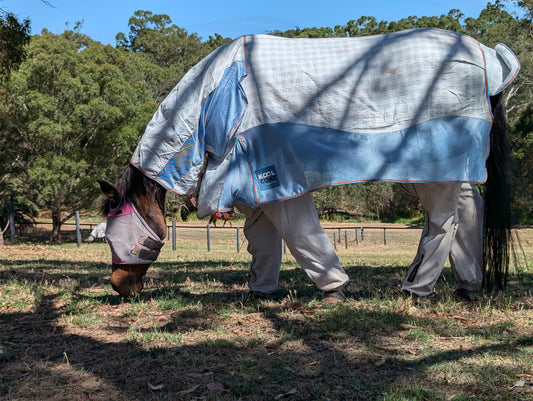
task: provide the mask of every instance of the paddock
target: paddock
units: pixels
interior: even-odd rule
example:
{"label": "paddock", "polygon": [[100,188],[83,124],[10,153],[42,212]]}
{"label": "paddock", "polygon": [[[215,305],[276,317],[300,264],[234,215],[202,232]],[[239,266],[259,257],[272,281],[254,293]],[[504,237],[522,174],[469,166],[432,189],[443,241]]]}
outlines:
{"label": "paddock", "polygon": [[[384,246],[379,229],[374,242],[370,230],[360,244],[336,250],[351,279],[346,304],[334,306],[323,303],[321,294],[304,276],[288,252],[284,257],[279,289],[271,301],[246,300],[249,254],[235,251],[233,234],[226,242],[214,243],[210,253],[205,250],[204,232],[198,229],[197,249],[178,234],[178,252],[167,243],[147,274],[145,292],[126,303],[109,286],[109,247],[103,243],[85,243],[79,248],[74,240],[61,246],[29,241],[2,247],[0,258],[0,399],[168,400],[359,399],[491,399],[514,400],[527,399],[532,392],[533,355],[533,267],[529,265],[511,270],[510,285],[504,294],[482,294],[478,303],[469,306],[454,299],[451,272],[447,267],[437,287],[442,299],[435,305],[419,304],[400,295],[398,285],[416,249],[418,237],[414,229],[401,245],[393,238]],[[522,240],[524,253],[531,259],[533,252],[533,228],[516,229]],[[212,229],[213,239],[232,230]]]}

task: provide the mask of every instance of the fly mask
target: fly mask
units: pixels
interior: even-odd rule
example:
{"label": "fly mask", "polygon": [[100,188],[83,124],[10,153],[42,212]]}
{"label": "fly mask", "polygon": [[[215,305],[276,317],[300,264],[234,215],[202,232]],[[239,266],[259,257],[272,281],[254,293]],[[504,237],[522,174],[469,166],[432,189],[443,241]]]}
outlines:
{"label": "fly mask", "polygon": [[130,203],[124,200],[119,206],[111,210],[108,215],[106,234],[112,253],[112,260],[114,264],[123,264],[127,265],[138,264],[148,264],[154,262],[157,258],[164,243],[154,232],[140,215],[134,206]]}

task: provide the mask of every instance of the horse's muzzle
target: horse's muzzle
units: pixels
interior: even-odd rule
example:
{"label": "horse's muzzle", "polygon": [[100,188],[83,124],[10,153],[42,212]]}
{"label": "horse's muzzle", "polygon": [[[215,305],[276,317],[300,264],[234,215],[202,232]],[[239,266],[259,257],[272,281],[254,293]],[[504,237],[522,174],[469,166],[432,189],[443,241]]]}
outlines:
{"label": "horse's muzzle", "polygon": [[142,280],[150,264],[136,265],[125,265],[113,264],[112,267],[111,282],[112,288],[122,296],[122,297],[129,298],[141,293],[143,288],[143,284]]}

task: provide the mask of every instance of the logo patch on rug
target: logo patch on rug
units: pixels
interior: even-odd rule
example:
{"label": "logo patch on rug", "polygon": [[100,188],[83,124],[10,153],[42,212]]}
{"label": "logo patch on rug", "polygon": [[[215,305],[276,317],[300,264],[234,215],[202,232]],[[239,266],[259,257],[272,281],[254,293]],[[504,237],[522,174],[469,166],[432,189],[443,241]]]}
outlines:
{"label": "logo patch on rug", "polygon": [[274,188],[280,186],[277,173],[274,165],[258,170],[256,170],[255,175],[258,182],[261,190],[266,190]]}

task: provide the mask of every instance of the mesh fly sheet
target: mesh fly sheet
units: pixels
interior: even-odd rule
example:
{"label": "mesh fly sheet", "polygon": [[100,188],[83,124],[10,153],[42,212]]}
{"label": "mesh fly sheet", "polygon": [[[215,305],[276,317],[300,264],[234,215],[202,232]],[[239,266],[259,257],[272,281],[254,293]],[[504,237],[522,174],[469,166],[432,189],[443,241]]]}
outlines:
{"label": "mesh fly sheet", "polygon": [[427,28],[362,38],[289,39],[263,35],[252,35],[239,38],[213,52],[189,71],[162,103],[149,124],[130,162],[174,193],[190,196],[199,191],[199,216],[231,210],[237,201],[253,207],[266,203],[279,201],[332,185],[381,180],[400,182],[461,182],[480,183],[486,180],[485,162],[489,149],[489,136],[492,120],[489,97],[500,92],[513,81],[520,68],[517,58],[503,43],[492,49],[467,36],[448,31]]}

